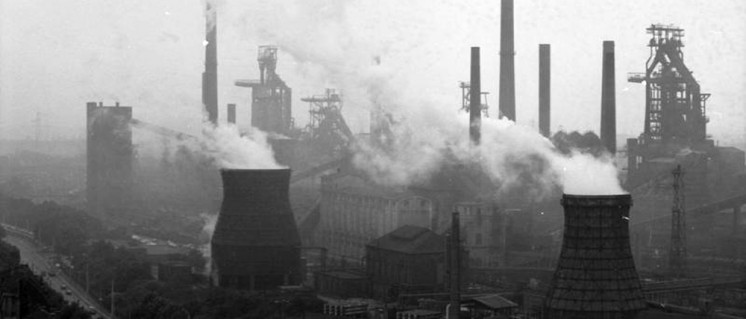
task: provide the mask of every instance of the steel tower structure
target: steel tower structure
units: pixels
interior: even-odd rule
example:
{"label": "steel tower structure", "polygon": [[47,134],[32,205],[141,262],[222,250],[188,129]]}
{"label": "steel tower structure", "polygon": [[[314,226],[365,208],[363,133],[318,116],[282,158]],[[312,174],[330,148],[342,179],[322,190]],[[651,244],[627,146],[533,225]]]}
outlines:
{"label": "steel tower structure", "polygon": [[280,77],[276,72],[278,48],[275,46],[266,45],[258,47],[257,58],[261,77],[257,80],[236,80],[235,85],[242,87],[247,87],[252,88],[251,113],[251,120],[252,126],[266,132],[279,134],[289,136],[294,125],[291,113],[291,105],[292,91]]}
{"label": "steel tower structure", "polygon": [[706,127],[708,120],[706,113],[706,102],[711,94],[701,93],[699,85],[688,68],[684,63],[683,45],[684,30],[675,26],[665,25],[652,25],[645,30],[652,36],[648,44],[650,48],[650,56],[646,64],[646,73],[631,73],[627,81],[637,83],[646,82],[646,113],[643,137],[641,142],[648,145],[655,144],[688,144],[704,142],[707,138]]}

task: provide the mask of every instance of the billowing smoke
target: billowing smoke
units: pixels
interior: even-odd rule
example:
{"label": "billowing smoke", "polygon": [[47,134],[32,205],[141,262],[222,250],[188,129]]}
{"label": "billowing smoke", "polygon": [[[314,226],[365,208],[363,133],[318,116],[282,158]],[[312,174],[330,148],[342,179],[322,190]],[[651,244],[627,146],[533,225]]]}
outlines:
{"label": "billowing smoke", "polygon": [[[353,163],[377,182],[386,185],[405,185],[425,181],[445,165],[458,164],[480,167],[481,171],[504,191],[529,185],[537,195],[543,195],[559,186],[567,193],[600,194],[622,193],[613,163],[609,158],[598,158],[578,152],[563,153],[556,151],[552,143],[530,128],[505,120],[486,118],[482,120],[482,143],[474,147],[468,139],[468,114],[459,113],[456,82],[460,79],[443,79],[437,72],[438,67],[455,63],[441,59],[459,42],[454,38],[429,38],[416,35],[424,33],[415,21],[390,19],[395,22],[367,27],[354,23],[357,16],[374,14],[375,10],[364,3],[352,1],[290,1],[283,4],[283,11],[271,3],[254,8],[259,12],[250,20],[264,42],[276,44],[296,61],[297,71],[313,83],[327,83],[342,90],[347,117],[353,113],[362,114],[379,107],[395,116],[398,124],[391,126],[391,144],[384,147],[363,142],[356,146]],[[463,71],[468,70],[468,44],[461,46],[464,58]],[[442,87],[441,82],[453,83],[452,91],[434,90],[433,87]],[[420,16],[447,21],[448,17],[431,16],[424,12]],[[382,66],[376,66],[372,59],[380,55]]]}
{"label": "billowing smoke", "polygon": [[[451,117],[434,122],[430,119],[426,121],[411,120],[402,121],[393,128],[395,140],[385,148],[379,148],[365,143],[359,147],[354,159],[356,166],[366,172],[378,183],[392,185],[406,185],[411,183],[426,182],[428,177],[451,162],[478,166],[496,184],[504,191],[526,186],[528,173],[532,192],[537,196],[547,195],[557,186],[561,186],[565,193],[595,195],[624,193],[618,181],[616,169],[609,157],[597,157],[576,151],[564,155],[556,150],[551,142],[531,128],[515,124],[511,121],[486,118],[482,119],[482,141],[480,145],[472,145],[468,136],[468,119],[466,115],[453,113]],[[436,125],[445,121],[447,125]]]}
{"label": "billowing smoke", "polygon": [[201,252],[205,258],[206,264],[204,268],[207,275],[211,272],[211,247],[210,242],[216,226],[218,215],[212,214],[208,214],[204,213],[199,215],[203,218],[204,225],[200,234],[200,239],[204,239],[208,243],[199,248]]}
{"label": "billowing smoke", "polygon": [[253,129],[242,135],[239,131],[237,126],[228,124],[215,127],[206,124],[203,133],[203,137],[200,143],[200,151],[211,158],[218,167],[229,169],[276,169],[284,167],[276,162],[273,151],[267,140],[267,134],[257,129]]}

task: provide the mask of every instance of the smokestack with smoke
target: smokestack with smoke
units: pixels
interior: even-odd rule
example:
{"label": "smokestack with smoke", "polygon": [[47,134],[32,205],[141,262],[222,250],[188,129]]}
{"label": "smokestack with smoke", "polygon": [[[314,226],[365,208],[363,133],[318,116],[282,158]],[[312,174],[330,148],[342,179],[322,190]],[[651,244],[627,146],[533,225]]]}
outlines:
{"label": "smokestack with smoke", "polygon": [[[305,19],[306,14],[279,14],[282,19],[304,19],[302,28],[273,23],[268,27],[260,28],[265,41],[274,43],[306,70],[314,70],[313,74],[305,74],[316,81],[325,81],[344,90],[346,111],[372,109],[376,105],[384,105],[395,118],[390,126],[391,140],[385,151],[360,140],[354,151],[352,163],[378,184],[403,186],[428,181],[432,174],[441,170],[445,165],[461,163],[481,168],[485,176],[499,184],[502,190],[525,186],[525,176],[530,175],[535,182],[531,184],[536,197],[554,194],[559,186],[567,193],[610,194],[624,193],[618,182],[616,169],[610,160],[576,152],[566,155],[554,149],[553,144],[533,129],[515,124],[511,119],[481,118],[480,142],[476,147],[464,133],[470,129],[470,119],[449,105],[446,99],[422,93],[425,88],[416,86],[424,82],[421,77],[428,70],[412,70],[411,59],[398,62],[395,58],[381,66],[371,66],[370,57],[381,52],[393,52],[405,55],[412,51],[413,47],[400,48],[402,33],[389,41],[361,41],[360,30],[351,27],[347,4],[322,12],[324,18]],[[503,14],[504,36],[501,51],[501,91],[512,94],[501,94],[501,109],[508,104],[503,102],[508,97],[511,105],[515,105],[513,79],[513,68],[512,21],[512,1],[505,0]],[[306,2],[296,2],[296,13],[314,10],[313,5]],[[335,41],[304,41],[311,36]],[[379,42],[389,43],[379,48]],[[272,14],[274,10],[262,13]]]}
{"label": "smokestack with smoke", "polygon": [[501,11],[501,36],[500,59],[500,74],[499,97],[499,108],[502,115],[512,121],[516,121],[515,88],[514,45],[514,30],[513,7],[513,0],[502,0]]}
{"label": "smokestack with smoke", "polygon": [[603,48],[602,93],[601,126],[600,133],[600,137],[604,145],[609,152],[613,154],[616,152],[616,119],[615,96],[615,68],[614,45],[614,41],[603,41]]}
{"label": "smokestack with smoke", "polygon": [[217,31],[216,10],[214,5],[208,2],[206,4],[206,28],[205,51],[205,70],[202,77],[202,101],[209,120],[213,125],[217,125],[218,115],[218,105],[217,70],[217,48],[216,35]]}
{"label": "smokestack with smoke", "polygon": [[227,107],[227,122],[230,124],[236,124],[236,104],[228,104]]}
{"label": "smokestack with smoke", "polygon": [[480,67],[480,51],[479,47],[472,47],[471,50],[470,96],[470,125],[469,130],[470,134],[470,138],[473,143],[478,145],[480,143],[481,133],[481,90]]}
{"label": "smokestack with smoke", "polygon": [[550,103],[551,90],[550,83],[551,74],[550,61],[550,44],[540,44],[539,47],[539,131],[544,137],[549,138],[550,134],[551,112]]}

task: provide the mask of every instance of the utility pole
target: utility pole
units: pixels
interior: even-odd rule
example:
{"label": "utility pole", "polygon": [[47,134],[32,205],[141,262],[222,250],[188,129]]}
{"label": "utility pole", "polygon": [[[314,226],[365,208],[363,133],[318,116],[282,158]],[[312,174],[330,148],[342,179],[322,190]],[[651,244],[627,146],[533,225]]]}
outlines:
{"label": "utility pole", "polygon": [[687,256],[686,243],[686,226],[684,188],[683,176],[684,174],[680,164],[673,171],[673,197],[672,218],[671,239],[669,255],[669,270],[674,277],[680,278],[685,277],[686,271],[686,260]]}
{"label": "utility pole", "polygon": [[112,317],[116,318],[115,313],[115,304],[114,293],[115,295],[114,288],[114,280],[112,277],[111,284],[111,290],[110,294],[111,298],[110,297],[111,307],[111,311]]}
{"label": "utility pole", "polygon": [[85,272],[86,280],[86,294],[89,294],[89,263],[86,263],[86,274]]}

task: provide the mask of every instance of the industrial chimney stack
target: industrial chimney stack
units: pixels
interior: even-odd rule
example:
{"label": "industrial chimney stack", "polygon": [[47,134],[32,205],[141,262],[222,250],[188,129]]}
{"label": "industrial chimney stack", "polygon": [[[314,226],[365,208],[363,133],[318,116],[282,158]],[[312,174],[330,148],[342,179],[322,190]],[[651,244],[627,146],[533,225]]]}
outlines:
{"label": "industrial chimney stack", "polygon": [[600,137],[603,144],[610,153],[615,154],[616,150],[616,119],[615,96],[615,68],[614,45],[614,41],[603,41],[603,60],[602,83],[602,98],[601,121]]}
{"label": "industrial chimney stack", "polygon": [[470,117],[470,127],[469,129],[471,142],[477,145],[480,143],[481,135],[481,113],[482,109],[481,104],[481,90],[480,67],[480,47],[471,47],[471,60],[470,83],[470,103],[469,107]]}
{"label": "industrial chimney stack", "polygon": [[206,6],[206,26],[205,61],[205,70],[202,79],[202,101],[208,116],[209,121],[214,125],[217,125],[218,113],[218,105],[217,70],[217,44],[216,40],[217,24],[216,10],[208,3]]}
{"label": "industrial chimney stack", "polygon": [[236,124],[236,104],[227,104],[227,122],[230,124]]}
{"label": "industrial chimney stack", "polygon": [[539,47],[539,132],[545,137],[549,138],[550,136],[551,111],[550,104],[551,89],[550,84],[551,75],[550,58],[550,44],[540,44]]}
{"label": "industrial chimney stack", "polygon": [[513,0],[502,0],[501,11],[501,37],[500,60],[500,76],[499,99],[499,108],[501,115],[513,121],[516,121],[515,96],[514,42],[513,4]]}

